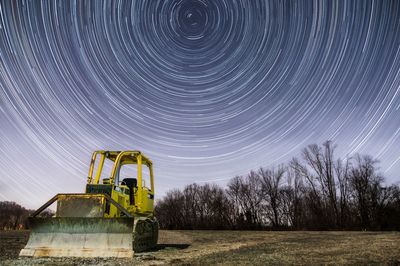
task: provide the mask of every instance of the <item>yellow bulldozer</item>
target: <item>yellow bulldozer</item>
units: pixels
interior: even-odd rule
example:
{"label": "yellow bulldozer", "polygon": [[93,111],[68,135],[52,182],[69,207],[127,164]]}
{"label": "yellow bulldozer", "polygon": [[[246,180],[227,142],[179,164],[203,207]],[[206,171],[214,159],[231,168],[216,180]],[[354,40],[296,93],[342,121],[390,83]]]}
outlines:
{"label": "yellow bulldozer", "polygon": [[[20,251],[20,256],[41,257],[133,257],[134,253],[151,249],[157,244],[158,236],[158,224],[154,216],[154,182],[152,162],[139,151],[95,151],[92,157],[85,192],[77,194],[58,194],[33,213],[28,219],[31,231],[27,245]],[[53,217],[42,217],[41,213],[56,201],[56,211]],[[104,177],[104,162],[111,164],[111,175]],[[149,184],[145,184],[143,176],[143,170],[149,175]],[[130,173],[124,172],[125,176],[122,180],[122,169],[135,169]]]}

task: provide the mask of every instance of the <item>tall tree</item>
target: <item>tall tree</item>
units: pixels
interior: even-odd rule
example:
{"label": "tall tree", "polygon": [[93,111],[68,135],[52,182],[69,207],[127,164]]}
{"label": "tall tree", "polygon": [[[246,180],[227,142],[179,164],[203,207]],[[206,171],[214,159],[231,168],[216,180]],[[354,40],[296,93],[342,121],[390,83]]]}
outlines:
{"label": "tall tree", "polygon": [[281,198],[283,195],[280,188],[285,172],[285,168],[281,165],[277,170],[273,169],[268,169],[260,168],[258,173],[261,178],[261,182],[263,193],[266,197],[267,205],[266,203],[267,211],[267,215],[268,215],[273,227],[278,227],[281,225],[280,220],[282,213],[282,207],[283,199]]}
{"label": "tall tree", "polygon": [[376,172],[376,164],[379,162],[368,155],[361,155],[357,154],[355,157],[355,165],[352,167],[350,180],[356,205],[361,226],[365,229],[371,229],[376,219],[377,208],[379,205],[379,199],[382,195],[384,189],[382,187],[383,178]]}

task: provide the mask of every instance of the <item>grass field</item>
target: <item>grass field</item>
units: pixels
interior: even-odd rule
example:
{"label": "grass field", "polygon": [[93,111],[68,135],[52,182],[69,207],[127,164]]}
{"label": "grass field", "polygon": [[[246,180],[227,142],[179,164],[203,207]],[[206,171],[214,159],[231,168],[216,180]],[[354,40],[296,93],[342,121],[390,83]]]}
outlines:
{"label": "grass field", "polygon": [[30,232],[25,231],[13,232],[0,232],[0,265],[160,265],[164,264],[185,265],[254,265],[279,264],[314,265],[329,264],[336,265],[340,264],[357,265],[373,264],[400,265],[400,232],[282,232],[248,231],[161,231],[158,246],[156,250],[144,253],[137,253],[133,259],[81,259],[61,258],[55,259],[45,258],[37,259],[17,258],[19,251],[24,245]]}

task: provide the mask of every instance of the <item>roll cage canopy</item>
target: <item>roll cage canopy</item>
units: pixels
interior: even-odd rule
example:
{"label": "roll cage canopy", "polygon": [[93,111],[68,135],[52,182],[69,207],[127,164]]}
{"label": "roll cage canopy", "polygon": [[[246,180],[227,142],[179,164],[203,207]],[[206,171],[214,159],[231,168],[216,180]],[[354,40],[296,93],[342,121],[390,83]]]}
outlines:
{"label": "roll cage canopy", "polygon": [[[93,152],[93,153],[90,165],[88,177],[88,184],[99,184],[100,178],[102,172],[105,159],[108,159],[114,162],[110,178],[110,184],[113,184],[116,177],[117,177],[119,169],[122,165],[131,164],[136,164],[138,172],[137,177],[139,186],[142,186],[142,165],[144,164],[149,168],[150,174],[151,191],[154,191],[154,181],[153,176],[152,161],[145,156],[139,151],[134,150],[122,151],[110,151],[101,150]],[[95,177],[93,177],[94,169],[97,156],[100,156],[100,160]]]}

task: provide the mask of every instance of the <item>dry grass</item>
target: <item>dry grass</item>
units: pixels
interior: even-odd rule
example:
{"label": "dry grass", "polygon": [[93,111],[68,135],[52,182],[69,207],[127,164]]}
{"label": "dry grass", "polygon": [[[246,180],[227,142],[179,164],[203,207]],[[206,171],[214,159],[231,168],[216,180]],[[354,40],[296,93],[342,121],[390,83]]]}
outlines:
{"label": "dry grass", "polygon": [[168,264],[191,265],[244,265],[289,264],[304,265],[336,264],[358,265],[373,264],[400,265],[400,232],[278,232],[232,231],[161,231],[158,249],[151,252],[136,254],[134,259],[128,260],[84,259],[17,259],[16,257],[26,236],[23,232],[8,233],[6,238],[4,232],[0,232],[0,248],[3,252],[0,256],[0,264],[11,265],[94,265],[153,265]]}
{"label": "dry grass", "polygon": [[253,233],[239,232],[236,236],[243,239],[244,246],[227,251],[215,253],[189,260],[190,264],[204,265],[208,264],[210,265],[219,264],[230,265],[234,264],[247,265],[286,264],[318,265],[323,264],[346,264],[350,265],[359,264],[382,264],[395,265],[400,264],[400,233],[342,232],[260,232],[257,236],[252,236]]}

